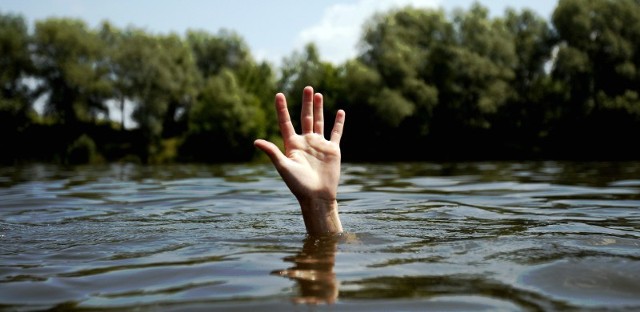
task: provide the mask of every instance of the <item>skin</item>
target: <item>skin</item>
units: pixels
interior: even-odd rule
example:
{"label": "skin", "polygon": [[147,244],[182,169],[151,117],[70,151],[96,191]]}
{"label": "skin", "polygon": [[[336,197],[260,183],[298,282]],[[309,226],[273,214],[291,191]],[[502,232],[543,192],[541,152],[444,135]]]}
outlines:
{"label": "skin", "polygon": [[259,139],[254,142],[255,146],[266,153],[290,190],[299,202],[307,231],[311,235],[320,235],[341,233],[343,229],[338,215],[337,190],[340,177],[340,170],[341,156],[339,144],[342,136],[345,119],[345,113],[342,109],[337,112],[332,132],[328,141],[324,136],[323,96],[319,93],[314,93],[312,86],[303,89],[303,97],[301,119],[302,133],[297,135],[291,121],[285,96],[279,92],[275,98],[275,104],[279,126],[284,143],[284,153],[273,143],[265,140]]}

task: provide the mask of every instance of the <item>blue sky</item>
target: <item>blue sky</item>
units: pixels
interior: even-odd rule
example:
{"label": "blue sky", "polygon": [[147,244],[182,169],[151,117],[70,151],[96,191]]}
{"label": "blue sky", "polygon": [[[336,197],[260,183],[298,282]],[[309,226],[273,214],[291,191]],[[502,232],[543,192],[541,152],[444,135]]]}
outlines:
{"label": "blue sky", "polygon": [[[416,7],[442,7],[449,13],[455,8],[467,8],[474,2],[469,0],[337,0],[308,1],[292,0],[181,0],[112,0],[108,1],[90,0],[0,0],[0,12],[22,14],[31,26],[34,20],[40,20],[49,17],[69,17],[80,18],[93,27],[97,26],[104,20],[108,20],[119,27],[134,26],[142,28],[154,33],[165,33],[174,32],[182,35],[187,29],[199,29],[214,33],[223,28],[234,30],[245,39],[255,57],[260,60],[266,60],[276,65],[284,58],[313,40],[318,46],[323,60],[339,63],[356,55],[356,46],[360,35],[363,22],[377,11],[385,11],[393,7],[409,5]],[[493,16],[501,15],[508,6],[519,10],[526,7],[535,11],[542,17],[549,18],[558,0],[520,1],[516,0],[485,0],[479,2],[488,8]]]}

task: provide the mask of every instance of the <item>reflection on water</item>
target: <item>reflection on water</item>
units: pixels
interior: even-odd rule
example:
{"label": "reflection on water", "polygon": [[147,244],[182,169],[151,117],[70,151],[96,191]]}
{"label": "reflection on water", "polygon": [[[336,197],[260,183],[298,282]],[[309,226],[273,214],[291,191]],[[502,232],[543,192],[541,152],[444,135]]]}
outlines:
{"label": "reflection on water", "polygon": [[334,303],[338,296],[338,284],[334,270],[336,249],[340,236],[330,236],[326,237],[308,237],[305,241],[301,251],[293,256],[284,257],[284,261],[292,262],[296,265],[286,270],[274,271],[273,274],[287,277],[298,282],[299,295],[293,299],[295,303]]}
{"label": "reflection on water", "polygon": [[0,310],[87,309],[98,308],[168,310],[290,309],[297,305],[312,304],[342,310],[639,310],[640,305],[640,162],[573,163],[555,162],[510,163],[460,163],[345,164],[339,197],[342,221],[348,234],[332,238],[307,238],[298,205],[270,165],[168,166],[143,166],[120,164],[90,167],[65,167],[38,165],[0,168]]}

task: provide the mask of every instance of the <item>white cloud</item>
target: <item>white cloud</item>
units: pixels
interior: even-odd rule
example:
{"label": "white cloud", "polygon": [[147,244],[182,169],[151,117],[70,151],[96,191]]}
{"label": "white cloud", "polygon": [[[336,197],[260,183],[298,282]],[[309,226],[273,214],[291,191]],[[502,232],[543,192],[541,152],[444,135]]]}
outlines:
{"label": "white cloud", "polygon": [[337,64],[356,56],[356,45],[361,36],[362,28],[365,21],[377,12],[384,12],[393,8],[401,7],[410,5],[414,7],[424,7],[433,8],[438,7],[440,0],[359,0],[355,3],[351,4],[338,4],[330,6],[325,10],[319,23],[303,30],[299,34],[296,43],[296,48],[300,49],[306,44],[313,41],[319,49],[320,55],[323,60],[332,62]]}

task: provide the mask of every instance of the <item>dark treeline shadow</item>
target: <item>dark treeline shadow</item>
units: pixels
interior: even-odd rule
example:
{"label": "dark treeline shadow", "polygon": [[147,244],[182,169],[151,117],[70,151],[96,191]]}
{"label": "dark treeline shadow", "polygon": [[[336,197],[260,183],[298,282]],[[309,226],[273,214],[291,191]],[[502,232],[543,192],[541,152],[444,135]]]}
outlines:
{"label": "dark treeline shadow", "polygon": [[[346,110],[347,120],[343,142],[344,161],[578,159],[603,160],[640,159],[634,140],[640,132],[640,6],[637,0],[560,0],[549,21],[528,10],[508,10],[495,18],[480,4],[450,12],[435,9],[399,8],[373,15],[364,25],[358,55],[338,65],[323,61],[313,43],[285,58],[279,68],[256,60],[242,37],[231,31],[222,30],[215,34],[192,30],[183,35],[153,34],[135,27],[120,29],[107,22],[93,29],[81,20],[62,18],[41,19],[29,28],[23,17],[0,12],[0,145],[0,163],[39,161],[66,163],[125,161],[145,163],[182,162],[245,162],[261,157],[251,143],[258,137],[280,142],[273,104],[274,93],[286,93],[294,123],[298,123],[301,90],[309,84],[325,96],[326,111]],[[35,113],[35,103],[42,103],[43,111]],[[107,117],[115,113],[123,116],[116,121]]]}

